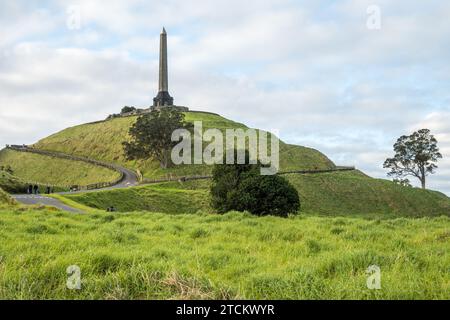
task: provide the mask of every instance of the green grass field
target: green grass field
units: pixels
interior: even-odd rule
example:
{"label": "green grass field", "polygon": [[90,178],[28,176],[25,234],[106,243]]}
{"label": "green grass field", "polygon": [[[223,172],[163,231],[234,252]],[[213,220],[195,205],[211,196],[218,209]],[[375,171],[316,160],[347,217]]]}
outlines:
{"label": "green grass field", "polygon": [[62,198],[66,198],[86,206],[104,210],[109,207],[114,206],[119,212],[142,211],[149,211],[176,214],[203,212],[211,212],[212,210],[209,206],[209,198],[206,190],[189,190],[177,188],[172,188],[161,185],[146,186],[124,189],[116,189],[112,190],[62,196]]}
{"label": "green grass field", "polygon": [[[199,214],[127,213],[75,215],[51,210],[29,210],[18,208],[0,211],[0,299],[228,299],[232,298],[247,299],[450,299],[450,219],[446,217],[412,219],[406,218],[380,220],[376,219],[299,216],[286,219],[273,217],[258,218],[242,213],[230,213],[223,215]],[[81,267],[82,290],[70,290],[66,288],[67,275],[66,270],[71,264]],[[375,264],[381,267],[381,290],[370,290],[366,287],[367,267]]]}
{"label": "green grass field", "polygon": [[[99,160],[116,163],[131,168],[140,170],[146,178],[160,178],[170,174],[180,176],[210,174],[211,166],[201,165],[183,165],[168,169],[161,169],[158,162],[152,160],[146,161],[127,161],[124,156],[122,142],[128,140],[128,131],[131,125],[136,121],[136,117],[125,117],[92,124],[86,124],[69,128],[41,140],[35,146],[36,148],[83,156]],[[325,169],[335,166],[325,155],[316,150],[300,146],[290,145],[280,142],[280,170]],[[229,128],[247,128],[244,125],[224,118],[220,116],[206,113],[186,112],[186,121],[192,122],[202,120],[204,129],[215,128],[222,130]]]}
{"label": "green grass field", "polygon": [[116,171],[83,162],[57,158],[31,153],[14,151],[14,150],[5,149],[0,152],[0,164],[5,165],[9,165],[13,169],[14,175],[24,181],[62,186],[81,185],[85,185],[103,182],[109,182],[114,181],[120,177],[120,174]]}

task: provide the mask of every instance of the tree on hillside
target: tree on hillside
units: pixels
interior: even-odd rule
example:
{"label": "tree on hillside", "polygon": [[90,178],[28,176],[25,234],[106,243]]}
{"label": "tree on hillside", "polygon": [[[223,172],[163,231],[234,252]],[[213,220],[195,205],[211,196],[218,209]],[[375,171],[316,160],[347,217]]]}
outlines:
{"label": "tree on hillside", "polygon": [[387,175],[399,178],[403,178],[407,176],[412,176],[417,178],[420,180],[422,188],[426,189],[426,177],[430,174],[434,174],[437,167],[436,162],[442,157],[437,146],[437,141],[433,135],[431,135],[429,129],[422,129],[408,136],[405,135],[400,137],[394,145],[395,154],[393,158],[388,158],[384,163],[383,167],[391,170]]}
{"label": "tree on hillside", "polygon": [[184,114],[172,108],[163,108],[160,110],[152,110],[150,113],[140,116],[135,123],[129,130],[129,134],[132,139],[128,142],[123,142],[125,154],[128,160],[147,159],[152,157],[159,161],[162,168],[167,168],[172,164],[170,156],[172,148],[179,142],[170,141],[173,130],[184,128],[190,130],[193,125],[184,121]]}
{"label": "tree on hillside", "polygon": [[124,114],[132,112],[137,110],[136,108],[131,106],[132,107],[128,106],[124,106],[121,110],[121,114]]}
{"label": "tree on hillside", "polygon": [[297,213],[300,208],[300,202],[298,194],[295,188],[285,179],[280,176],[274,175],[260,175],[261,164],[248,164],[249,155],[246,151],[246,164],[218,164],[213,167],[213,180],[211,188],[211,199],[212,205],[219,213],[223,213],[234,210],[241,211],[248,211],[253,214],[258,216],[271,215],[286,217],[291,213]]}

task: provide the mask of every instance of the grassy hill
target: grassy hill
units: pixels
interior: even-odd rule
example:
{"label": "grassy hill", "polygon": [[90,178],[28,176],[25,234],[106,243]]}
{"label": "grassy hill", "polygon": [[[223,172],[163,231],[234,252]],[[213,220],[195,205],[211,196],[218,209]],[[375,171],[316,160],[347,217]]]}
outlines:
{"label": "grassy hill", "polygon": [[24,181],[34,182],[38,182],[42,184],[47,184],[63,186],[80,185],[86,185],[101,182],[108,182],[113,181],[119,178],[120,174],[113,170],[80,161],[74,161],[66,159],[62,159],[36,154],[24,152],[20,152],[8,149],[0,150],[0,163],[5,166],[8,165],[13,169],[14,175]]}
{"label": "grassy hill", "polygon": [[[124,156],[122,142],[128,140],[128,131],[131,125],[136,121],[137,117],[124,117],[106,121],[72,127],[43,139],[34,145],[37,148],[45,150],[56,151],[87,157],[108,162],[113,162],[128,167],[141,170],[146,178],[159,178],[164,177],[169,173],[181,176],[185,175],[210,174],[211,167],[204,165],[185,165],[165,170],[161,169],[157,161],[127,161]],[[280,143],[280,170],[325,169],[334,167],[334,165],[325,155],[314,149]],[[237,123],[214,114],[198,112],[186,112],[186,120],[191,122],[199,120],[203,121],[203,129],[214,128],[220,129],[233,128],[247,128],[244,124]]]}
{"label": "grassy hill", "polygon": [[[359,172],[355,171],[313,175],[291,175],[287,176],[297,189],[302,199],[302,211],[318,214],[337,215],[364,214],[391,214],[405,216],[450,215],[450,199],[441,193],[398,186],[386,180],[373,179]],[[128,128],[136,121],[136,117],[124,117],[71,127],[41,140],[35,144],[36,148],[67,153],[120,164],[127,167],[141,170],[146,178],[160,178],[172,173],[179,176],[210,173],[211,167],[203,165],[178,166],[165,170],[161,169],[156,161],[127,161],[123,155],[122,142],[128,139]],[[155,210],[166,212],[176,209],[180,212],[186,213],[198,210],[198,205],[192,205],[192,200],[186,208],[178,200],[173,203],[162,199],[169,196],[151,186],[135,190],[117,190],[113,192],[75,196],[74,200],[100,209],[112,205],[122,210]],[[314,149],[287,144],[280,142],[280,165],[282,171],[335,168],[335,166],[326,156]],[[201,112],[186,112],[186,120],[191,122],[201,120],[204,128],[217,128],[223,130],[227,128],[247,128],[242,124],[226,119],[218,115]],[[200,207],[207,195],[196,193]],[[157,205],[152,196],[163,201],[164,205]],[[187,196],[180,191],[175,198]],[[145,199],[140,204],[138,199]],[[179,184],[173,188],[180,188]]]}
{"label": "grassy hill", "polygon": [[[449,198],[438,192],[402,187],[389,181],[370,178],[359,172],[337,172],[312,175],[304,175],[292,174],[284,176],[298,189],[301,200],[301,214],[316,215],[376,217],[416,217],[450,215],[450,203]],[[106,209],[112,205],[122,212],[146,210],[169,213],[195,213],[199,211],[208,212],[212,211],[209,205],[209,180],[202,181],[174,182],[151,185],[128,189],[113,190],[71,195],[64,195],[64,197],[84,205],[100,209]]]}
{"label": "grassy hill", "polygon": [[[0,263],[0,299],[290,299],[450,299],[448,271],[450,267],[450,219],[446,217],[433,218],[372,220],[359,218],[308,217],[296,217],[285,219],[273,217],[260,218],[235,212],[222,215],[172,215],[164,213],[125,213],[76,215],[43,209],[31,211],[0,209],[0,253],[3,258]],[[366,269],[373,264],[380,265],[382,272],[382,290],[368,290]],[[82,273],[82,290],[68,290],[66,268],[71,265],[79,265]]]}

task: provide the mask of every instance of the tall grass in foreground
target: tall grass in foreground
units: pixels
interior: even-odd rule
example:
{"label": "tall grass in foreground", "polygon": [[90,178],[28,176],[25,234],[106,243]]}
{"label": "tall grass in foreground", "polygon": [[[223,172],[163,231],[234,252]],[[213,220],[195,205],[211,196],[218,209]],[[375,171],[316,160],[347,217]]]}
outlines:
{"label": "tall grass in foreground", "polygon": [[[0,211],[0,299],[150,299],[187,298],[214,299],[218,298],[283,299],[450,299],[450,218],[446,217],[412,219],[404,218],[379,220],[358,218],[298,217],[286,219],[271,217],[258,218],[240,213],[231,213],[224,215],[172,215],[155,213],[99,214],[74,215],[50,210],[27,210],[19,207]],[[66,267],[77,264],[81,268],[82,290],[66,289]],[[366,286],[366,267],[374,264],[381,266],[381,290],[369,290]]]}

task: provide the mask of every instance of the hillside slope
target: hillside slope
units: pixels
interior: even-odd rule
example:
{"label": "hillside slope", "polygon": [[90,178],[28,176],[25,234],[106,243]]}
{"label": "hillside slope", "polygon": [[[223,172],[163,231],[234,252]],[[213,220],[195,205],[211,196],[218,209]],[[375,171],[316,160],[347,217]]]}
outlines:
{"label": "hillside slope", "polygon": [[9,194],[8,194],[0,188],[0,207],[2,207],[14,205],[16,204],[16,201],[9,196]]}
{"label": "hillside slope", "polygon": [[[161,178],[170,173],[181,175],[210,174],[211,166],[199,165],[185,165],[165,170],[160,168],[159,163],[155,161],[128,161],[124,158],[122,143],[128,139],[128,131],[131,125],[136,121],[137,117],[124,117],[100,122],[71,127],[41,140],[33,146],[45,150],[55,151],[82,156],[104,161],[116,163],[127,167],[140,170],[146,178]],[[280,166],[282,170],[328,169],[335,166],[325,155],[314,149],[286,144],[281,141],[280,146]],[[247,128],[245,125],[228,120],[218,115],[200,112],[186,112],[186,121],[203,121],[203,129],[214,128],[220,129],[233,128]]]}
{"label": "hillside slope", "polygon": [[8,192],[12,193],[16,193],[25,192],[25,191],[27,187],[25,183],[15,176],[9,173],[4,171],[0,171],[0,188]]}
{"label": "hillside slope", "polygon": [[154,185],[142,186],[133,188],[106,190],[102,191],[78,194],[70,194],[62,195],[62,197],[92,208],[104,210],[109,207],[114,206],[119,212],[146,211],[176,214],[190,214],[200,212],[213,212],[209,205],[209,194],[206,189],[190,190],[177,186],[179,185],[165,187],[165,184],[156,184]]}
{"label": "hillside slope", "polygon": [[309,174],[305,175],[291,174],[285,176],[296,188],[300,195],[302,203],[302,211],[312,213],[326,215],[354,215],[373,216],[388,215],[414,217],[450,215],[450,198],[439,192],[409,187],[404,187],[383,179],[373,179],[358,171],[336,172],[313,175]]}
{"label": "hillside slope", "polygon": [[[295,186],[301,199],[301,215],[356,216],[374,218],[445,216],[450,216],[450,199],[438,192],[413,188],[406,188],[386,180],[372,179],[357,171],[352,172],[337,172],[312,175],[289,174],[284,176]],[[64,195],[64,197],[84,205],[103,210],[111,206],[117,208],[120,212],[137,211],[153,211],[176,214],[182,213],[211,212],[209,201],[209,179],[200,181],[174,182],[150,185],[137,188],[112,190],[70,195]]]}
{"label": "hillside slope", "polygon": [[25,152],[20,152],[8,149],[0,150],[0,163],[3,165],[8,165],[12,168],[14,175],[25,181],[62,186],[81,185],[85,185],[97,183],[114,181],[120,177],[120,173],[110,169],[79,161],[74,161]]}

